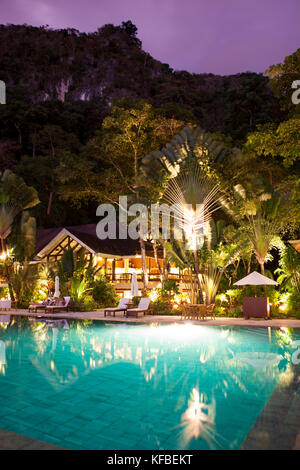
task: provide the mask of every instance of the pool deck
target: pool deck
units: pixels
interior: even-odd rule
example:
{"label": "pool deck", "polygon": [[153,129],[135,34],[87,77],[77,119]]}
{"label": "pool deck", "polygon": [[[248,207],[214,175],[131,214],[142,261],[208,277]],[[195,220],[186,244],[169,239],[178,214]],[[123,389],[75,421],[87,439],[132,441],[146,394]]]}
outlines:
{"label": "pool deck", "polygon": [[300,365],[293,365],[293,373],[290,377],[290,382],[286,384],[286,378],[283,376],[246,438],[240,448],[242,450],[300,450]]}
{"label": "pool deck", "polygon": [[159,323],[183,323],[188,321],[197,324],[220,326],[272,327],[300,328],[300,320],[294,319],[272,319],[268,320],[260,319],[252,319],[246,320],[242,318],[222,317],[216,317],[216,319],[194,320],[187,320],[183,319],[179,316],[170,316],[148,315],[128,318],[121,315],[104,317],[104,311],[100,310],[89,312],[65,312],[50,314],[45,314],[42,312],[36,313],[28,312],[28,310],[19,310],[1,311],[0,314],[0,323],[2,315],[21,316],[26,316],[32,318],[50,318],[74,320],[98,320],[107,322],[111,321],[118,322],[124,322]]}
{"label": "pool deck", "polygon": [[63,450],[62,448],[54,445],[50,443],[30,438],[26,436],[9,431],[4,430],[0,428],[0,450],[47,450],[45,451],[54,450]]}

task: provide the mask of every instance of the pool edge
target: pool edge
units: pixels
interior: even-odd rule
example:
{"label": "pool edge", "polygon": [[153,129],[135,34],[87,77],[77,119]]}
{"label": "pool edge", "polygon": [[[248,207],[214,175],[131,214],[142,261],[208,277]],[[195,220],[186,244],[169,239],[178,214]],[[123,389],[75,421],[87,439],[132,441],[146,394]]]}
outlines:
{"label": "pool edge", "polygon": [[54,450],[69,450],[45,441],[41,441],[30,437],[0,428],[0,442],[1,442],[0,446],[1,450],[47,450],[45,451]]}
{"label": "pool edge", "polygon": [[240,450],[300,450],[300,365],[290,365],[294,375],[292,381],[287,385],[285,385],[285,377],[283,376],[252,427],[240,447]]}

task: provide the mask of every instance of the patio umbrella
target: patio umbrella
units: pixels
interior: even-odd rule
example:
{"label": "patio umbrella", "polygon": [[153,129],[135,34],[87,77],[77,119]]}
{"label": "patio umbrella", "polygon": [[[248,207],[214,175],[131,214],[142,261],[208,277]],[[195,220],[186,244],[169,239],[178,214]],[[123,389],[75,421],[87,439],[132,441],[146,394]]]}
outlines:
{"label": "patio umbrella", "polygon": [[279,284],[275,281],[267,277],[262,275],[255,271],[240,280],[233,284],[237,286],[252,285],[277,285]]}
{"label": "patio umbrella", "polygon": [[131,286],[131,296],[134,297],[138,296],[138,286],[137,277],[135,272],[132,273]]}
{"label": "patio umbrella", "polygon": [[59,278],[57,275],[55,278],[55,288],[54,297],[58,298],[60,297],[59,284]]}

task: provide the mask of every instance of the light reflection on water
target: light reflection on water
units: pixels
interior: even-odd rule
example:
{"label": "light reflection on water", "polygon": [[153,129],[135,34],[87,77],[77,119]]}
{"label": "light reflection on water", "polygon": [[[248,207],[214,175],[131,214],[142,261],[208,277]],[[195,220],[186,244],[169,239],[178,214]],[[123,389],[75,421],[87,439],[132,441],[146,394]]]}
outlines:
{"label": "light reflection on water", "polygon": [[[2,384],[8,391],[12,373],[14,381],[11,392],[15,395],[14,386],[22,397],[27,396],[28,406],[34,407],[34,400],[56,393],[60,401],[66,396],[74,397],[68,409],[75,419],[85,414],[87,395],[97,417],[98,395],[112,407],[107,415],[113,424],[121,419],[119,426],[128,432],[128,423],[120,418],[120,399],[126,399],[128,420],[132,414],[137,420],[136,430],[132,430],[132,448],[145,448],[152,443],[153,448],[237,448],[253,424],[280,379],[286,377],[288,381],[294,376],[291,366],[292,344],[300,337],[294,331],[208,326],[186,324],[153,326],[120,324],[105,326],[89,322],[75,322],[68,325],[55,322],[49,325],[37,323],[21,327],[13,325],[0,328],[0,399]],[[102,423],[99,412],[99,446],[101,445]],[[39,384],[36,391],[31,387],[35,380]],[[73,447],[67,438],[63,445]],[[118,449],[118,439],[112,435],[116,443]],[[54,402],[53,413],[57,413]]]}

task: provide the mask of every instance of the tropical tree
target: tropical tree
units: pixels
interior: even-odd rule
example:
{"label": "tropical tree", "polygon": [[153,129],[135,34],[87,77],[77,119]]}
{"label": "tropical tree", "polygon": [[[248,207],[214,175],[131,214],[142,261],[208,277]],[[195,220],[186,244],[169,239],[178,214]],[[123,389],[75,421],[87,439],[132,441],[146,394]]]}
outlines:
{"label": "tropical tree", "polygon": [[288,246],[284,245],[280,252],[280,256],[279,267],[275,272],[279,275],[277,279],[281,286],[281,288],[287,288],[292,291],[295,290],[300,297],[300,255],[295,248],[289,245]]}
{"label": "tropical tree", "polygon": [[96,276],[101,268],[94,266],[92,260],[87,260],[84,254],[78,257],[75,252],[71,249],[66,249],[63,253],[61,259],[53,265],[49,267],[49,274],[54,282],[56,276],[59,276],[60,281],[63,286],[70,283],[75,278],[80,280],[84,279],[88,283],[94,280]]}
{"label": "tropical tree", "polygon": [[186,249],[186,240],[173,240],[172,242],[168,241],[165,244],[166,254],[169,260],[175,264],[179,269],[185,272],[185,276],[190,280],[186,284],[187,290],[189,297],[190,303],[196,303],[199,295],[199,283],[198,279],[196,275],[195,264],[195,260],[192,253]]}
{"label": "tropical tree", "polygon": [[276,97],[279,98],[283,109],[289,112],[290,117],[299,115],[299,107],[292,103],[292,94],[295,90],[292,88],[292,84],[295,80],[299,80],[300,68],[300,48],[292,54],[286,57],[283,62],[269,67],[265,73],[270,78],[270,85]]}
{"label": "tropical tree", "polygon": [[[151,186],[156,187],[156,200],[167,203],[171,205],[176,204],[180,207],[176,218],[185,218],[184,208],[187,203],[192,207],[190,217],[189,228],[185,225],[186,230],[193,232],[197,226],[203,230],[211,218],[211,214],[218,208],[218,192],[221,180],[217,172],[223,172],[224,166],[243,158],[239,149],[232,149],[220,139],[214,139],[213,136],[199,128],[194,129],[187,127],[160,151],[153,151],[142,159],[140,176],[138,182],[141,193],[149,191]],[[196,245],[192,251],[194,259],[194,267],[200,298],[202,292],[200,283],[199,270],[198,250]],[[202,221],[200,222],[197,212],[197,205],[202,205],[201,215]],[[188,240],[191,234],[186,233],[186,237]],[[166,242],[161,240],[162,246]],[[168,249],[170,254],[170,245]]]}
{"label": "tropical tree", "polygon": [[264,274],[265,261],[272,259],[271,252],[272,249],[282,247],[282,242],[280,236],[283,232],[288,230],[289,224],[289,217],[292,217],[292,212],[296,210],[292,202],[288,197],[284,197],[279,193],[270,188],[268,192],[261,190],[255,194],[253,187],[244,188],[241,184],[234,187],[233,201],[223,197],[222,202],[223,207],[227,209],[230,214],[236,222],[243,237],[247,238],[251,244],[253,252],[258,263],[262,274]]}
{"label": "tropical tree", "polygon": [[19,239],[23,237],[23,241],[24,245],[22,249],[23,253],[23,257],[30,257],[34,250],[35,238],[35,220],[29,216],[27,210],[37,205],[39,202],[38,194],[34,188],[26,185],[23,179],[9,170],[5,170],[0,177],[0,235],[2,252],[1,257],[3,273],[8,285],[11,299],[15,301],[15,295],[12,283],[12,277],[17,274],[14,267],[14,258],[16,254],[6,248],[6,238],[11,234],[13,226],[19,214],[21,214]]}
{"label": "tropical tree", "polygon": [[24,308],[28,306],[34,292],[38,285],[39,279],[39,270],[37,266],[26,263],[22,264],[18,263],[14,263],[12,267],[12,271],[10,274],[10,282],[11,288],[14,294],[12,300],[16,301],[18,307]]}
{"label": "tropical tree", "polygon": [[[131,202],[140,202],[143,196],[137,183],[140,172],[140,164],[143,157],[150,151],[161,146],[177,132],[183,126],[182,122],[166,118],[162,115],[149,104],[142,100],[122,99],[112,107],[110,115],[104,119],[101,130],[95,133],[95,137],[90,140],[83,151],[87,164],[79,163],[80,167],[78,172],[78,165],[71,165],[71,171],[62,166],[58,170],[60,180],[62,184],[61,189],[61,197],[79,203],[83,200],[92,199],[103,202],[108,201],[114,204],[119,204],[119,195],[128,195]],[[139,240],[141,251],[145,288],[147,284],[146,250],[143,235],[140,233]],[[73,182],[75,176],[77,181]],[[81,179],[78,173],[81,172]]]}
{"label": "tropical tree", "polygon": [[76,136],[72,133],[64,131],[60,126],[47,124],[30,135],[30,139],[32,148],[32,154],[23,156],[20,163],[17,167],[18,173],[22,175],[26,180],[33,182],[43,196],[42,200],[42,204],[45,209],[45,216],[49,218],[52,213],[53,201],[59,189],[59,175],[60,171],[59,166],[61,162],[68,161],[73,158],[74,154],[80,153],[80,144]]}
{"label": "tropical tree", "polygon": [[185,127],[181,132],[174,137],[172,141],[167,144],[159,151],[155,150],[146,155],[141,161],[140,170],[138,181],[140,187],[145,188],[153,185],[160,190],[159,198],[163,195],[167,184],[170,178],[175,178],[183,170],[193,171],[195,163],[201,166],[208,174],[221,175],[228,174],[228,168],[233,165],[243,162],[243,156],[241,151],[237,148],[231,148],[227,142],[225,143],[222,136],[216,136],[205,131],[199,127],[195,128]]}
{"label": "tropical tree", "polygon": [[288,120],[281,122],[278,126],[274,123],[258,126],[256,131],[248,136],[246,145],[246,149],[255,151],[257,155],[271,157],[278,161],[280,158],[285,168],[295,167],[299,166],[300,156],[300,118],[292,118]]}

